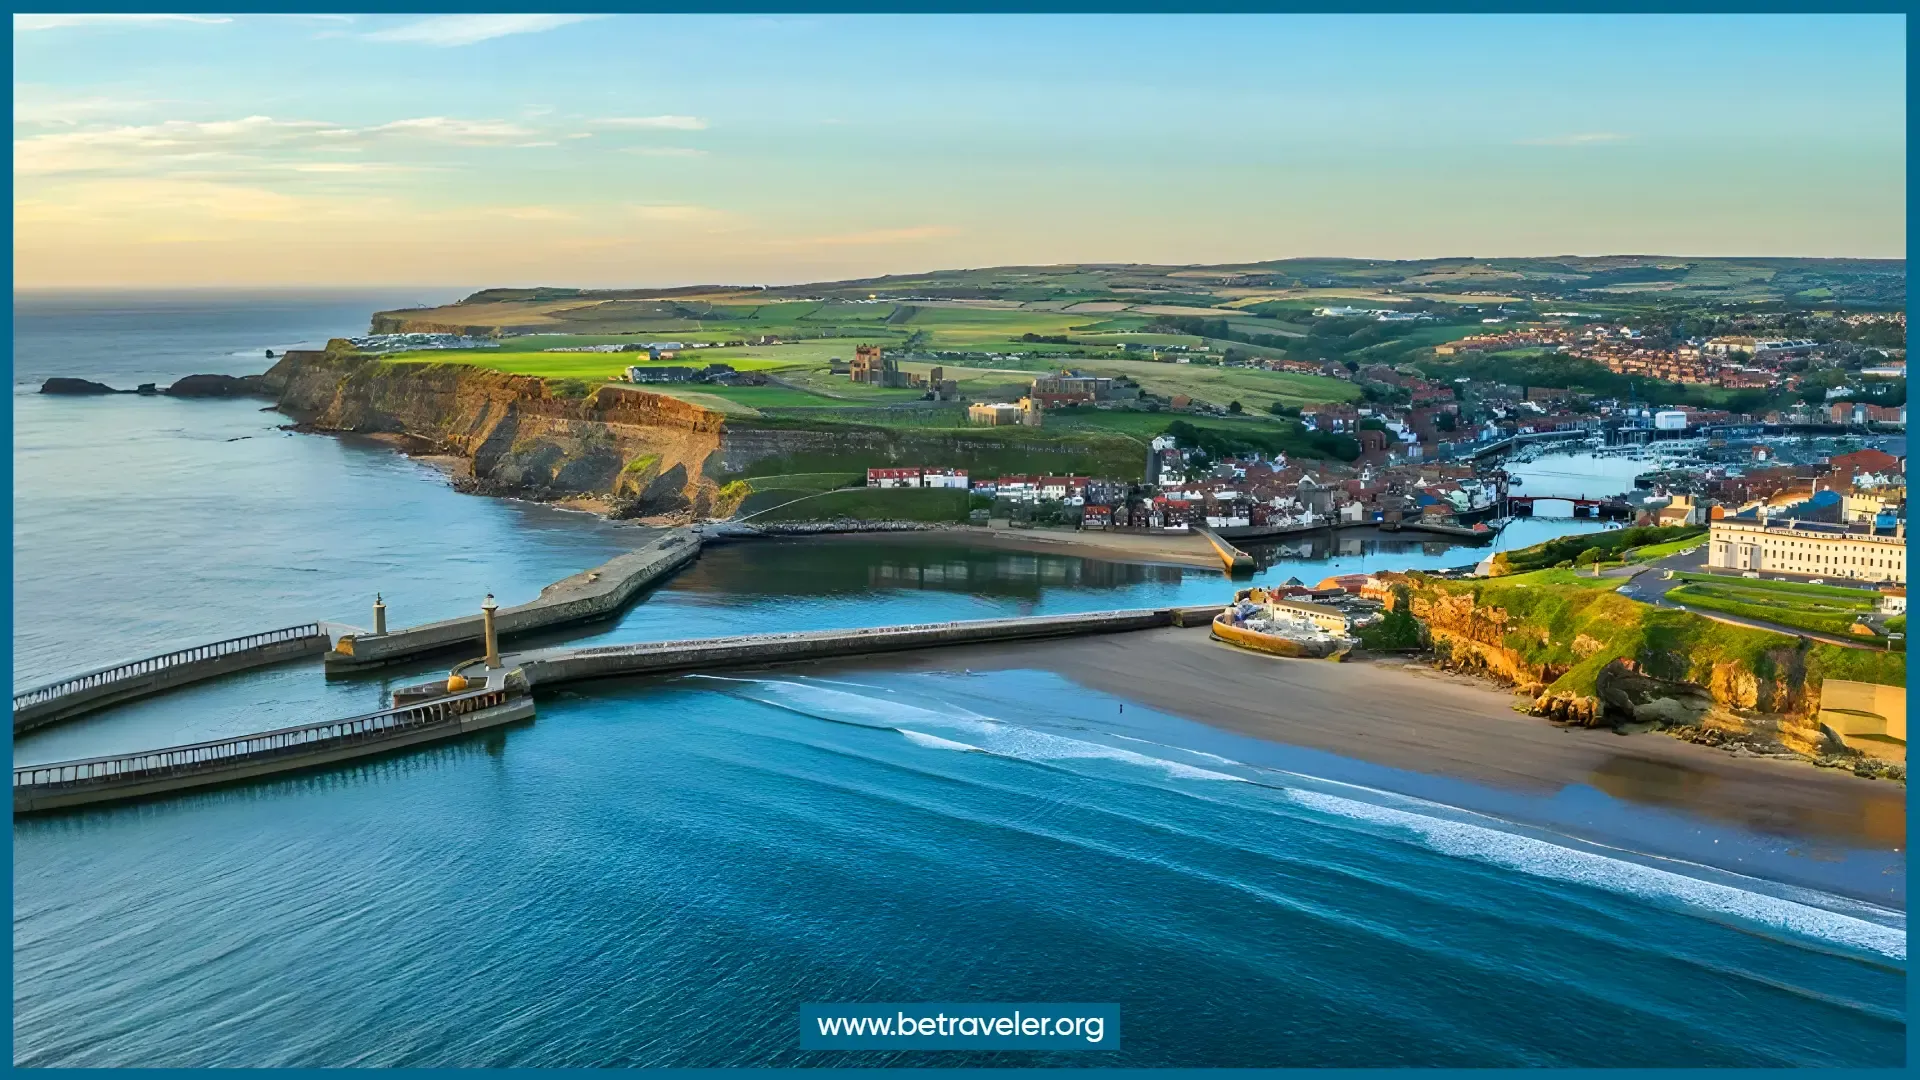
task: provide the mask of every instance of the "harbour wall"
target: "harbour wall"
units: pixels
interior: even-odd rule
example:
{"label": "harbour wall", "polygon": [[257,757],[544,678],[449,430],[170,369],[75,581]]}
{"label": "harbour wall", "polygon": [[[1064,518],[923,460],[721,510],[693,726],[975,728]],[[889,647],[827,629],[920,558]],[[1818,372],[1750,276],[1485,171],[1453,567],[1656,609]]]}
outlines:
{"label": "harbour wall", "polygon": [[583,648],[558,648],[532,651],[503,658],[504,665],[520,670],[530,687],[546,687],[588,679],[673,673],[729,667],[747,667],[949,646],[1131,631],[1171,626],[1205,625],[1220,608],[1212,604],[1204,607],[1149,609],[777,634],[753,635]]}
{"label": "harbour wall", "polygon": [[534,700],[521,689],[508,689],[504,679],[495,679],[483,690],[372,714],[184,746],[13,769],[14,814],[20,814],[143,797],[290,772],[391,751],[509,723],[534,716]]}
{"label": "harbour wall", "polygon": [[14,694],[13,730],[16,735],[44,727],[103,708],[211,678],[325,653],[331,639],[324,625],[316,622],[228,639],[97,669]]}
{"label": "harbour wall", "polygon": [[[537,599],[496,613],[496,631],[502,637],[610,617],[628,604],[642,590],[658,582],[699,556],[703,539],[694,528],[674,529],[649,545],[546,587]],[[383,634],[346,634],[326,657],[325,666],[329,673],[355,672],[375,668],[417,656],[464,647],[477,652],[484,646],[484,622],[478,614],[423,624]]]}

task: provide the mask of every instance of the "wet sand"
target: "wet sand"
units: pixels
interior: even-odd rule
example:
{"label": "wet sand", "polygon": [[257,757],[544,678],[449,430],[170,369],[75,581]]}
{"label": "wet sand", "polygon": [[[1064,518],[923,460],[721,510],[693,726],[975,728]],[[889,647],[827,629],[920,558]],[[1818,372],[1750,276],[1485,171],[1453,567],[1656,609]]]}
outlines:
{"label": "wet sand", "polygon": [[1050,670],[1088,687],[1224,730],[1398,769],[1450,777],[1536,796],[1550,796],[1572,785],[1587,785],[1621,800],[1699,815],[1768,835],[1888,851],[1905,849],[1905,786],[1814,766],[1801,760],[1742,756],[1652,733],[1621,736],[1610,731],[1562,727],[1515,710],[1516,696],[1485,681],[1396,660],[1331,663],[1260,656],[1215,641],[1202,629],[1187,628],[1000,646],[970,646],[878,660],[896,670],[988,670],[1021,668]]}

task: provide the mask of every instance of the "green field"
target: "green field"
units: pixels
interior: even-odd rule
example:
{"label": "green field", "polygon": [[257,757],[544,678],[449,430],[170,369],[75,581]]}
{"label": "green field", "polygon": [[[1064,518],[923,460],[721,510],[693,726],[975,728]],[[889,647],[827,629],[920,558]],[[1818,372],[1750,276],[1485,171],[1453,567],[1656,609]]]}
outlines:
{"label": "green field", "polygon": [[967,519],[971,496],[967,490],[953,489],[894,488],[890,489],[858,487],[833,491],[787,505],[748,515],[756,523],[849,519],[874,521],[962,522]]}
{"label": "green field", "polygon": [[1680,578],[1686,583],[1668,591],[1667,598],[1686,605],[1844,637],[1861,637],[1850,630],[1859,617],[1877,610],[1880,595],[1870,591],[1708,575],[1685,575]]}
{"label": "green field", "polygon": [[1697,536],[1689,537],[1665,543],[1648,544],[1622,553],[1636,563],[1650,563],[1697,548],[1707,542],[1708,536],[1705,532]]}
{"label": "green field", "polygon": [[646,352],[609,354],[605,353],[551,352],[504,347],[498,349],[426,350],[385,355],[380,358],[391,363],[441,363],[482,367],[509,373],[557,379],[579,379],[596,382],[616,381],[628,366],[698,367],[717,362],[727,363],[741,371],[773,371],[789,366],[796,361],[750,355],[750,350],[705,349],[684,351],[671,361],[649,362]]}
{"label": "green field", "polygon": [[1703,526],[1640,526],[1557,538],[1526,548],[1500,553],[1494,557],[1493,572],[1495,576],[1512,575],[1546,570],[1564,562],[1572,563],[1589,550],[1598,549],[1601,563],[1617,560],[1623,552],[1632,548],[1698,540],[1708,533]]}

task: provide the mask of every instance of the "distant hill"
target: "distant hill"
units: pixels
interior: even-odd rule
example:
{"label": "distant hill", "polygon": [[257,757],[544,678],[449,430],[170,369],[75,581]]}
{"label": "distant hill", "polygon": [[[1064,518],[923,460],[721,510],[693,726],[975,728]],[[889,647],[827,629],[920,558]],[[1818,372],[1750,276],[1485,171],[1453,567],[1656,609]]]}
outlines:
{"label": "distant hill", "polygon": [[637,332],[670,324],[734,322],[755,305],[797,300],[1011,306],[1033,311],[1123,312],[1155,314],[1153,308],[1203,308],[1257,315],[1321,305],[1355,304],[1448,310],[1486,305],[1569,305],[1602,312],[1664,307],[1771,306],[1810,309],[1903,309],[1906,295],[1905,260],[1754,258],[1701,258],[1649,255],[1488,259],[1460,258],[1398,261],[1316,258],[1218,265],[1078,264],[963,269],[783,286],[696,285],[650,289],[488,288],[446,307],[378,313],[373,330]]}

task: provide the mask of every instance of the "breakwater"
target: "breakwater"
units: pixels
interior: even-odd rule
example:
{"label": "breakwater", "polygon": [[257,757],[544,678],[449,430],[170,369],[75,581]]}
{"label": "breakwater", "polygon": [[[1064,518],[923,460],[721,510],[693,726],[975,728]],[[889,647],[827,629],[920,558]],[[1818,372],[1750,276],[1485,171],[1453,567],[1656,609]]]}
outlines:
{"label": "breakwater", "polygon": [[521,672],[531,688],[589,679],[645,675],[851,657],[934,647],[1121,632],[1172,626],[1204,625],[1220,608],[1214,605],[1000,619],[976,620],[856,629],[754,635],[581,648],[552,648],[504,656],[502,664]]}
{"label": "breakwater", "polygon": [[509,687],[503,675],[475,691],[348,718],[175,747],[18,768],[13,771],[13,809],[18,814],[135,798],[297,770],[377,754],[532,717],[534,705],[523,689]]}
{"label": "breakwater", "polygon": [[[674,529],[651,544],[546,587],[535,600],[497,612],[497,631],[502,637],[608,618],[632,601],[637,594],[698,557],[703,539],[694,528]],[[344,635],[324,660],[328,673],[359,672],[418,656],[460,648],[478,648],[485,632],[481,615],[471,615],[427,623],[387,633],[356,633]]]}
{"label": "breakwater", "polygon": [[448,696],[396,694],[410,703],[361,716],[176,747],[15,768],[13,776],[15,814],[147,796],[300,770],[448,738],[534,716],[533,688],[591,679],[770,665],[947,646],[1205,625],[1218,608],[1208,606],[1150,609],[781,634],[750,635],[601,647],[541,649],[502,657],[502,666],[485,671],[481,688]]}
{"label": "breakwater", "polygon": [[226,674],[320,654],[328,649],[330,639],[325,625],[315,622],[232,638],[92,670],[14,694],[13,703],[13,732],[23,733],[113,705]]}
{"label": "breakwater", "polygon": [[1210,528],[1196,525],[1195,530],[1210,544],[1221,559],[1230,577],[1247,576],[1253,574],[1257,568],[1256,563],[1252,556],[1236,547]]}

